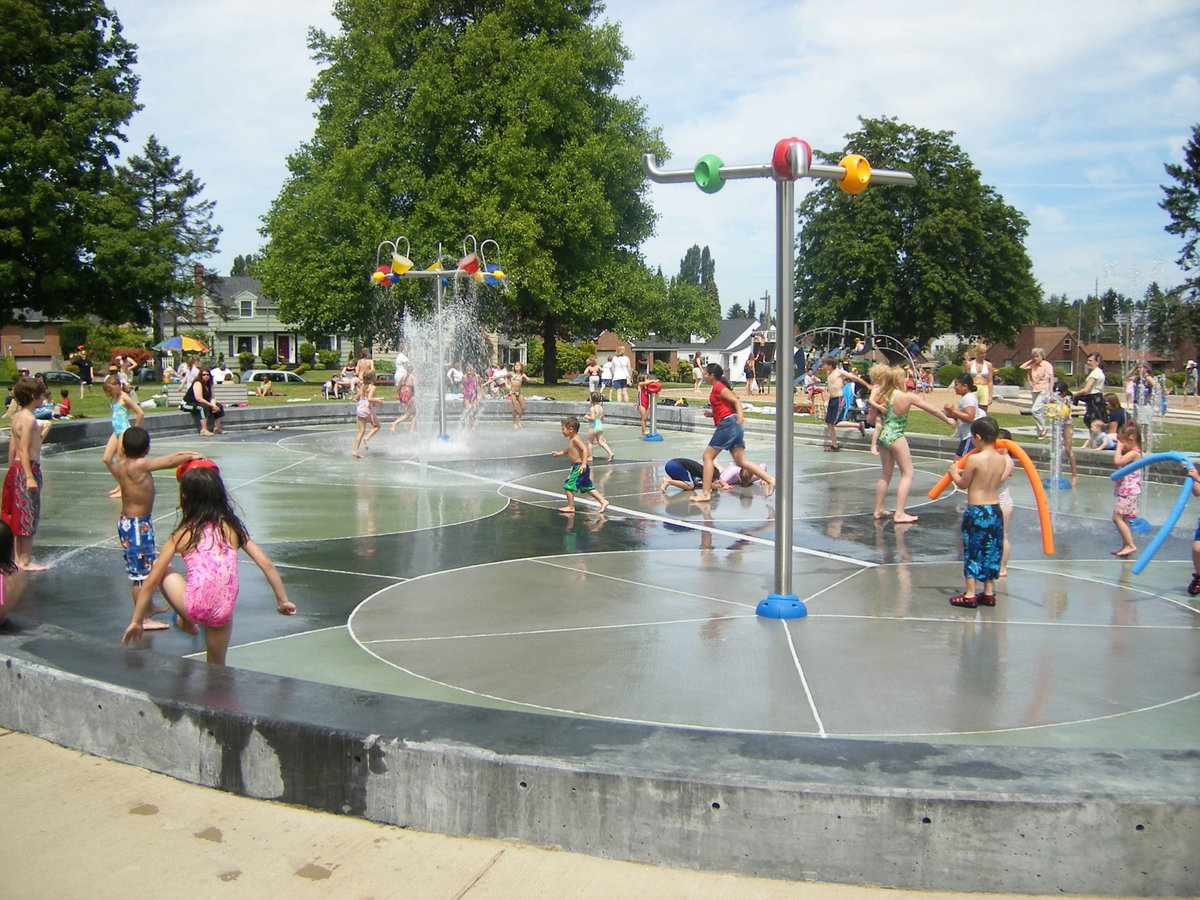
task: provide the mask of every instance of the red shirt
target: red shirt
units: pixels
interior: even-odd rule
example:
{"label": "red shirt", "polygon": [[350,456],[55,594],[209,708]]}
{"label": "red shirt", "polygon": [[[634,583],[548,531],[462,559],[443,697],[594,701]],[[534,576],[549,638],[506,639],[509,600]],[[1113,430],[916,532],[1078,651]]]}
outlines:
{"label": "red shirt", "polygon": [[714,425],[720,424],[723,419],[730,415],[736,415],[736,407],[721,395],[726,386],[718,381],[713,384],[709,399],[711,406]]}

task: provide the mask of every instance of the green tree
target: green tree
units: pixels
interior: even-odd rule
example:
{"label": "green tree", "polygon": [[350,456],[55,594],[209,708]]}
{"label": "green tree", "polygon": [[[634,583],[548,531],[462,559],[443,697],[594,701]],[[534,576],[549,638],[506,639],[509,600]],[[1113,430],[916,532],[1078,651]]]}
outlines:
{"label": "green tree", "polygon": [[[639,161],[643,150],[666,151],[636,102],[614,96],[627,54],[616,26],[596,24],[601,4],[587,0],[479,0],[446,5],[424,0],[344,0],[335,6],[340,33],[313,32],[310,42],[323,69],[309,94],[320,105],[314,137],[289,159],[290,177],[263,222],[267,242],[260,268],[265,290],[280,299],[280,314],[311,332],[344,326],[368,342],[389,330],[405,306],[424,302],[414,284],[374,290],[368,280],[380,240],[402,233],[410,239],[414,260],[426,265],[438,241],[455,242],[468,232],[498,240],[509,287],[482,304],[485,315],[514,335],[540,334],[546,346],[546,380],[556,380],[556,337],[613,326],[624,330],[653,281],[636,249],[651,232],[654,218]],[[458,246],[446,247],[453,265]]]}
{"label": "green tree", "polygon": [[246,276],[250,276],[254,267],[257,263],[257,257],[253,254],[248,254],[244,256],[239,254],[234,259],[231,266],[230,277]]}
{"label": "green tree", "polygon": [[18,308],[34,308],[52,316],[102,311],[115,296],[103,292],[112,283],[98,278],[90,227],[105,217],[106,195],[113,181],[110,160],[116,155],[120,129],[136,110],[135,46],[124,39],[118,18],[101,0],[0,0],[0,157],[0,322],[9,321]]}
{"label": "green tree", "polygon": [[[920,341],[948,332],[978,335],[991,341],[1007,340],[1036,316],[1040,295],[1023,242],[1029,226],[1025,218],[982,180],[966,153],[953,142],[951,132],[937,132],[902,124],[891,118],[860,119],[861,129],[846,136],[846,152],[862,153],[874,167],[911,171],[918,181],[915,188],[880,186],[855,197],[840,191],[833,183],[823,182],[802,200],[798,215],[800,224],[796,316],[801,328],[817,327],[847,319],[874,319],[880,333],[917,336]],[[819,154],[834,165],[843,154]]]}
{"label": "green tree", "polygon": [[728,312],[728,319],[735,319],[750,318],[747,312],[740,303],[734,303],[730,308]]}
{"label": "green tree", "polygon": [[1182,165],[1165,164],[1166,173],[1177,183],[1163,186],[1165,197],[1159,204],[1170,216],[1172,222],[1164,228],[1169,233],[1177,235],[1184,239],[1183,249],[1176,263],[1189,275],[1184,283],[1194,297],[1200,290],[1200,254],[1197,250],[1197,242],[1200,237],[1200,124],[1193,125],[1191,139],[1184,145],[1184,161]]}

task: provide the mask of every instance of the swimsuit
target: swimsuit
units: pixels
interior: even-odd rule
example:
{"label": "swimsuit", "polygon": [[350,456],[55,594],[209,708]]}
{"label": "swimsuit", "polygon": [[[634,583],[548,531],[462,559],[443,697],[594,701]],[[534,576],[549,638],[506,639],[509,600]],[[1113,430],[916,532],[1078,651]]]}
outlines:
{"label": "swimsuit", "polygon": [[591,419],[591,428],[593,433],[600,436],[604,430],[604,425],[602,417],[603,414],[602,409],[598,409]]}
{"label": "swimsuit", "polygon": [[156,559],[155,534],[151,517],[129,517],[122,515],[118,522],[118,539],[123,550],[126,570],[131,581],[140,583],[148,576]]}
{"label": "swimsuit", "polygon": [[965,578],[981,581],[993,581],[998,578],[1003,545],[1003,522],[999,503],[967,505],[962,518],[963,550],[963,573]]}
{"label": "swimsuit", "polygon": [[563,486],[565,491],[587,493],[593,490],[594,486],[590,478],[590,467],[586,466],[581,463],[574,463],[570,472]]}
{"label": "swimsuit", "polygon": [[898,415],[893,412],[894,393],[888,400],[887,410],[884,415],[882,429],[878,437],[878,444],[886,448],[892,446],[895,442],[905,436],[908,423],[908,414]]}
{"label": "swimsuit", "polygon": [[357,400],[356,409],[356,418],[361,419],[369,419],[371,416],[371,403],[365,396]]}
{"label": "swimsuit", "polygon": [[1119,479],[1114,488],[1114,494],[1116,501],[1114,512],[1118,515],[1127,518],[1133,518],[1138,516],[1139,499],[1142,489],[1142,470],[1137,470]]}
{"label": "swimsuit", "polygon": [[208,524],[203,529],[194,549],[183,555],[187,568],[184,602],[187,615],[193,622],[206,626],[223,627],[231,621],[239,589],[237,562],[237,549],[228,544],[220,527]]}
{"label": "swimsuit", "polygon": [[127,409],[121,402],[111,404],[111,423],[114,434],[119,437],[130,427],[129,414]]}
{"label": "swimsuit", "polygon": [[21,463],[18,459],[10,467],[5,477],[0,498],[0,519],[9,526],[14,536],[21,537],[31,537],[36,534],[40,519],[40,504],[43,480],[39,461],[31,461],[28,465],[37,486],[37,490],[29,491],[25,472]]}

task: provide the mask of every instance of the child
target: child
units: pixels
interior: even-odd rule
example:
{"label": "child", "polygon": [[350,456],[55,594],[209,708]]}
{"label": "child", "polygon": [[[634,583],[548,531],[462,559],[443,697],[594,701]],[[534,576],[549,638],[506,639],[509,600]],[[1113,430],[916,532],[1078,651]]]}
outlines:
{"label": "child", "polygon": [[[998,493],[1006,471],[1006,461],[995,448],[998,430],[994,419],[984,417],[973,422],[971,426],[972,440],[975,452],[967,457],[961,471],[955,462],[948,469],[955,486],[967,489],[968,504],[962,518],[964,591],[949,598],[949,603],[954,607],[975,608],[979,605],[996,606],[994,583],[999,576],[1003,550],[1004,528]],[[983,582],[983,594],[976,595],[978,582]]]}
{"label": "child", "polygon": [[[668,487],[676,487],[684,491],[692,491],[702,487],[704,466],[700,462],[685,458],[674,458],[667,461],[664,466],[664,477],[660,484],[660,491],[665,494]],[[724,489],[729,487],[722,482],[718,482],[718,486]]]}
{"label": "child", "polygon": [[608,455],[609,463],[616,457],[604,436],[604,414],[603,397],[598,391],[591,394],[591,404],[585,418],[591,425],[589,441],[592,445],[598,444],[605,449]]}
{"label": "child", "polygon": [[1077,483],[1077,465],[1073,450],[1073,427],[1071,407],[1073,396],[1067,383],[1061,379],[1054,383],[1054,394],[1050,400],[1057,409],[1061,423],[1061,429],[1063,450],[1068,460],[1071,472],[1070,479],[1070,486],[1075,487]]}
{"label": "child", "polygon": [[10,527],[14,537],[14,554],[17,567],[26,571],[45,571],[47,566],[33,563],[32,557],[33,540],[40,520],[42,478],[40,459],[43,433],[33,414],[33,409],[39,402],[43,389],[39,381],[26,377],[20,377],[14,387],[13,396],[16,408],[13,412],[8,449],[8,468],[0,495],[0,519]]}
{"label": "child", "polygon": [[986,414],[976,394],[977,386],[971,374],[967,372],[956,373],[952,387],[958,399],[955,405],[945,404],[943,410],[947,416],[956,421],[956,435],[958,442],[954,457],[958,459],[966,455],[972,448],[972,438],[970,427],[973,422]]}
{"label": "child", "polygon": [[462,382],[463,408],[459,427],[474,428],[478,413],[481,396],[478,374],[472,364],[467,364]]}
{"label": "child", "polygon": [[[176,472],[180,487],[181,523],[168,540],[138,594],[132,619],[120,640],[123,645],[141,636],[154,592],[159,588],[177,614],[179,627],[189,634],[199,634],[198,625],[203,626],[208,663],[224,666],[231,635],[232,617],[238,594],[237,550],[242,549],[262,570],[276,598],[278,613],[293,616],[297,608],[288,600],[285,588],[273,563],[249,537],[244,525],[233,511],[216,464],[205,458],[183,463]],[[176,552],[184,558],[187,568],[187,578],[169,569]]]}
{"label": "child", "polygon": [[508,377],[508,383],[509,399],[512,405],[512,421],[514,430],[522,427],[522,421],[526,406],[522,391],[524,383],[532,380],[523,372],[523,363],[515,362]]}
{"label": "child", "polygon": [[[121,435],[122,453],[108,465],[120,487],[122,507],[118,523],[118,538],[123,551],[126,570],[131,582],[131,598],[135,603],[143,582],[150,573],[156,558],[155,536],[152,513],[155,494],[154,471],[177,467],[191,460],[201,459],[201,454],[191,451],[184,451],[149,459],[150,434],[140,426],[131,426]],[[144,630],[167,629],[169,625],[156,621],[145,621]],[[168,611],[168,607],[152,608],[148,614],[153,615]]]}
{"label": "child", "polygon": [[[369,441],[380,431],[380,424],[374,410],[375,405],[382,405],[382,400],[375,397],[375,391],[377,374],[372,370],[367,372],[359,384],[356,406],[357,433],[352,454],[356,458],[362,458],[358,451],[361,443],[364,453],[369,449]],[[368,424],[372,426],[364,441],[364,433]]]}
{"label": "child", "polygon": [[637,380],[637,404],[642,436],[645,437],[648,433],[648,417],[651,394],[649,390],[650,377],[644,373],[639,373]]}
{"label": "child", "polygon": [[[110,404],[110,414],[113,433],[109,438],[102,459],[104,466],[113,472],[113,460],[121,451],[121,437],[131,425],[141,426],[144,414],[139,404],[123,388],[119,379],[110,375],[103,383],[102,388]],[[120,498],[120,486],[119,481],[117,486],[108,493],[110,498]],[[130,413],[134,416],[134,422],[130,422]]]}
{"label": "child", "polygon": [[821,369],[826,378],[827,395],[825,421],[830,444],[825,448],[826,452],[837,452],[841,450],[837,436],[837,427],[858,428],[860,435],[865,435],[865,426],[860,422],[843,421],[849,409],[843,393],[847,379],[869,388],[866,381],[850,370],[843,369],[834,357],[826,356],[821,360]]}
{"label": "child", "polygon": [[[1003,546],[999,573],[1000,577],[1005,577],[1007,573],[1007,564],[1010,552],[1009,528],[1014,505],[1008,486],[1008,482],[1015,468],[1015,462],[1007,448],[1001,449],[997,451],[1005,458],[1006,462],[1005,472],[998,490],[998,499],[1002,515],[1004,531]],[[1012,434],[1006,429],[998,429],[997,437],[1008,441],[1012,441]]]}
{"label": "child", "polygon": [[[1113,521],[1124,544],[1112,554],[1119,558],[1125,558],[1137,551],[1129,524],[1129,520],[1137,517],[1140,494],[1142,490],[1142,471],[1139,469],[1121,478],[1114,487],[1115,503]],[[1142,456],[1141,441],[1141,429],[1135,424],[1129,423],[1121,428],[1117,437],[1117,446],[1114,452],[1114,467],[1118,469],[1138,460]]]}
{"label": "child", "polygon": [[60,392],[61,401],[55,406],[54,414],[56,418],[61,418],[68,419],[71,415],[71,403],[68,389],[62,389]]}
{"label": "child", "polygon": [[6,523],[0,520],[0,625],[6,620],[24,586],[27,576],[18,569],[14,552],[14,534]]}
{"label": "child", "polygon": [[1115,436],[1107,431],[1103,421],[1095,419],[1089,427],[1089,437],[1083,449],[1100,450],[1114,450],[1117,446],[1117,440]]}
{"label": "child", "polygon": [[865,422],[870,431],[870,451],[872,455],[879,456],[878,443],[879,425],[879,414],[875,404],[882,402],[883,388],[882,382],[889,367],[886,363],[875,363],[868,371],[868,379],[871,385],[867,398],[868,410]]}
{"label": "child", "polygon": [[599,502],[601,514],[608,507],[608,502],[594,487],[590,478],[589,453],[587,444],[578,436],[579,422],[574,416],[567,416],[561,422],[561,432],[569,440],[566,449],[550,452],[553,457],[567,456],[572,461],[572,467],[564,486],[567,502],[559,511],[566,514],[575,513],[574,492],[589,493]]}
{"label": "child", "polygon": [[741,403],[725,378],[723,367],[711,362],[706,368],[706,379],[711,387],[709,398],[710,409],[705,414],[714,420],[714,432],[703,454],[703,483],[700,493],[692,498],[692,502],[709,503],[712,498],[711,490],[715,468],[715,460],[722,450],[728,450],[737,465],[755,475],[765,482],[767,497],[774,491],[775,481],[766,471],[745,457],[744,415]]}
{"label": "child", "polygon": [[[1187,593],[1192,597],[1200,595],[1200,522],[1198,522],[1196,531],[1194,535],[1192,549],[1193,577],[1187,589]],[[1193,496],[1200,496],[1200,473],[1194,465],[1186,465],[1186,476],[1192,480],[1191,491]]]}
{"label": "child", "polygon": [[398,425],[408,420],[410,433],[415,430],[417,423],[417,408],[415,398],[415,375],[410,369],[402,381],[397,381],[397,400],[399,404],[401,414],[390,424],[390,431],[394,433]]}

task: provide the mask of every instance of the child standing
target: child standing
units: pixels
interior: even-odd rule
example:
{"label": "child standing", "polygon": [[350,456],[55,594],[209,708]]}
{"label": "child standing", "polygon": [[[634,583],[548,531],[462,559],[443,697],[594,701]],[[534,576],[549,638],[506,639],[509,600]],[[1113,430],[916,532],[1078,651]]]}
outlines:
{"label": "child standing", "polygon": [[[1137,517],[1140,496],[1142,489],[1142,471],[1139,469],[1121,478],[1114,487],[1115,503],[1113,517],[1113,522],[1123,542],[1121,547],[1112,554],[1121,559],[1130,556],[1137,550],[1128,521]],[[1130,423],[1121,428],[1117,436],[1117,446],[1114,452],[1114,467],[1119,469],[1141,458],[1141,430],[1137,425]]]}
{"label": "child standing", "polygon": [[[130,426],[122,435],[122,453],[108,465],[120,487],[122,508],[118,523],[118,539],[123,551],[126,570],[131,582],[131,598],[135,603],[143,582],[150,573],[156,558],[155,536],[152,513],[155,496],[154,471],[177,467],[191,460],[201,459],[201,454],[191,451],[184,451],[149,459],[150,434],[140,426]],[[168,624],[149,620],[144,623],[144,630],[168,629]],[[150,616],[168,611],[167,606],[149,609]]]}
{"label": "child standing", "polygon": [[[117,377],[111,375],[103,381],[102,389],[109,401],[111,422],[113,433],[108,440],[102,459],[105,466],[111,473],[113,460],[121,453],[121,437],[131,425],[141,426],[144,414],[139,404],[125,391]],[[110,491],[109,498],[120,498],[120,486],[118,481],[117,487]],[[129,421],[132,414],[133,422]]]}
{"label": "child standing", "polygon": [[480,397],[479,378],[473,365],[467,363],[462,383],[463,407],[459,426],[474,429],[479,407]]}
{"label": "child standing", "polygon": [[[123,645],[141,636],[154,592],[159,588],[177,614],[180,628],[190,634],[198,634],[203,625],[208,663],[224,665],[231,636],[232,617],[238,594],[237,550],[244,550],[263,572],[276,597],[277,611],[282,615],[293,616],[297,608],[288,600],[285,588],[273,563],[249,537],[245,527],[233,510],[216,464],[203,458],[183,463],[177,472],[180,488],[181,523],[165,544],[160,555],[138,593],[133,616],[121,639]],[[169,569],[176,552],[183,556],[187,569],[187,578]]]}
{"label": "child standing", "polygon": [[518,429],[522,427],[522,421],[526,406],[522,391],[524,383],[532,380],[523,372],[523,363],[515,362],[509,375],[508,382],[509,399],[512,405],[513,428]]}
{"label": "child standing", "polygon": [[986,414],[976,393],[977,387],[971,374],[967,372],[961,372],[955,375],[952,387],[958,399],[954,405],[945,404],[943,410],[947,416],[956,421],[956,436],[958,443],[955,453],[955,459],[963,457],[972,449],[971,425],[976,419],[981,418]]}
{"label": "child standing", "polygon": [[[356,403],[357,433],[352,454],[356,458],[362,458],[359,452],[360,443],[365,453],[369,448],[369,441],[380,431],[380,425],[374,409],[376,405],[382,405],[382,400],[375,397],[377,375],[373,369],[367,372],[360,381]],[[371,424],[371,431],[364,436],[367,424]]]}
{"label": "child standing", "polygon": [[17,567],[26,571],[45,571],[47,566],[33,563],[32,557],[33,540],[40,520],[42,477],[40,466],[40,455],[43,433],[32,411],[42,396],[43,386],[32,378],[20,377],[13,389],[13,401],[17,408],[12,412],[8,451],[8,467],[0,494],[0,518],[11,529],[14,539],[14,556]]}
{"label": "child standing", "polygon": [[[962,470],[953,462],[948,471],[956,487],[967,489],[968,504],[962,518],[964,591],[949,598],[950,605],[957,607],[975,608],[979,605],[996,606],[994,583],[999,576],[1003,550],[1004,528],[998,493],[1006,468],[1006,461],[995,448],[998,430],[994,420],[985,416],[971,424],[974,453],[968,456]],[[981,581],[984,593],[977,595],[976,590]]]}
{"label": "child standing", "polygon": [[711,362],[706,368],[706,379],[711,387],[709,402],[711,410],[705,412],[714,420],[714,432],[703,454],[703,483],[700,493],[692,498],[692,502],[711,502],[716,458],[722,450],[728,450],[737,465],[761,479],[766,485],[766,495],[770,496],[775,486],[775,480],[763,469],[745,457],[744,416],[741,402],[725,378],[723,367]]}
{"label": "child standing", "polygon": [[[1196,531],[1193,538],[1192,554],[1193,568],[1193,577],[1187,589],[1187,593],[1192,597],[1200,595],[1200,522],[1198,522]],[[1192,480],[1191,491],[1193,496],[1200,496],[1200,474],[1194,465],[1186,465],[1186,476]]]}
{"label": "child standing", "polygon": [[[1009,528],[1014,505],[1008,485],[1009,480],[1015,468],[1015,462],[1007,448],[1002,449],[998,448],[998,452],[1006,459],[1005,472],[997,493],[1003,521],[1004,535],[999,575],[1004,578],[1007,573],[1007,564],[1010,552]],[[1012,441],[1012,434],[1006,429],[998,429],[998,438],[1008,441]]]}
{"label": "child standing", "polygon": [[604,414],[603,397],[598,391],[591,394],[591,404],[585,418],[590,423],[591,429],[589,439],[591,445],[599,444],[608,454],[609,463],[616,457],[604,436]]}
{"label": "child standing", "polygon": [[572,468],[564,484],[567,502],[559,511],[568,514],[575,513],[574,496],[576,492],[589,493],[599,502],[601,513],[608,507],[608,502],[593,486],[590,476],[590,460],[588,446],[579,435],[579,421],[573,416],[567,416],[561,422],[561,432],[569,440],[566,449],[550,452],[553,457],[567,456],[572,463]]}

